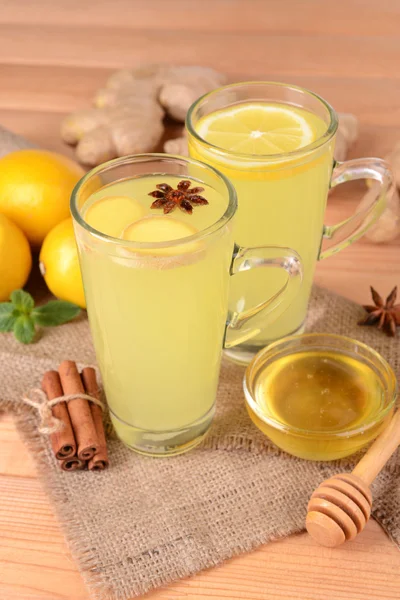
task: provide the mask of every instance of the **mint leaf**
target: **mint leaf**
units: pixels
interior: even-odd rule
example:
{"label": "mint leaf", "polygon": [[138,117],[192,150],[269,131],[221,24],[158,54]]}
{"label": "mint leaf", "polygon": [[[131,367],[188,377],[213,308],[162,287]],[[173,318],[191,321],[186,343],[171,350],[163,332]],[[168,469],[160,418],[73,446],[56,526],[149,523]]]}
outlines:
{"label": "mint leaf", "polygon": [[10,302],[8,303],[0,303],[0,332],[9,332],[13,330],[13,327],[17,317],[14,313],[15,309],[14,305]]}
{"label": "mint leaf", "polygon": [[34,307],[34,300],[31,295],[23,290],[19,289],[20,290],[15,290],[10,294],[10,299],[15,308],[16,308],[21,312],[25,314],[29,314]]}
{"label": "mint leaf", "polygon": [[31,314],[35,324],[46,327],[60,325],[69,321],[76,317],[80,312],[80,308],[76,305],[66,301],[56,300],[49,302],[45,305],[34,308]]}
{"label": "mint leaf", "polygon": [[34,300],[31,295],[23,290],[14,290],[11,294],[10,298],[11,302],[0,303],[0,333],[13,331],[16,339],[22,343],[27,344],[31,343],[34,339],[35,335],[35,326],[49,327],[64,324],[79,315],[81,309],[76,305],[66,301],[56,300],[35,308]]}
{"label": "mint leaf", "polygon": [[18,341],[24,344],[28,344],[32,342],[35,335],[35,329],[33,320],[30,316],[26,315],[21,315],[16,318],[13,328],[14,334]]}

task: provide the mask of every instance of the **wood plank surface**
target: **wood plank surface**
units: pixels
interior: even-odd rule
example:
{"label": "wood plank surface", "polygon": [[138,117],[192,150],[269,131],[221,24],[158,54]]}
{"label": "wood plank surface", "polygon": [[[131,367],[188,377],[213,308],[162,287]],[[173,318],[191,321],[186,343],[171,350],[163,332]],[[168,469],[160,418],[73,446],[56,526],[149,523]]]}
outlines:
{"label": "wood plank surface", "polygon": [[194,32],[205,31],[227,32],[232,31],[236,33],[248,32],[296,34],[305,35],[311,34],[322,35],[327,33],[351,36],[375,36],[397,35],[400,6],[397,0],[384,0],[377,5],[376,0],[354,0],[344,3],[330,3],[317,0],[290,1],[274,0],[174,0],[118,0],[111,10],[109,0],[89,0],[84,3],[80,0],[61,1],[45,0],[36,3],[11,0],[1,0],[0,23],[24,25],[64,25],[80,27],[89,25],[96,28],[121,27],[133,30],[146,30],[183,29]]}
{"label": "wood plank surface", "polygon": [[396,51],[398,40],[396,36],[367,37],[363,36],[314,35],[310,36],[245,32],[240,34],[240,44],[236,32],[198,31],[167,29],[161,31],[143,30],[132,31],[125,27],[94,28],[86,25],[76,28],[65,25],[45,25],[38,27],[21,24],[1,24],[0,29],[0,55],[4,64],[56,65],[63,64],[76,67],[111,68],[126,67],[141,61],[170,63],[179,60],[185,64],[207,63],[228,73],[246,72],[248,77],[256,77],[267,70],[270,75],[281,79],[293,74],[310,75],[322,75],[326,73],[326,64],[334,76],[346,76],[380,77],[382,72],[395,74],[398,66]]}
{"label": "wood plank surface", "polygon": [[[317,0],[181,0],[35,0],[0,0],[0,123],[44,147],[73,155],[59,138],[60,119],[72,109],[88,106],[94,93],[114,68],[138,65],[141,61],[208,65],[226,71],[232,80],[273,79],[303,85],[321,94],[339,110],[357,113],[361,124],[360,136],[350,156],[385,155],[400,138],[400,1],[394,0],[340,0],[334,3]],[[319,548],[304,534],[270,544],[212,570],[149,595],[149,600],[326,600],[386,600],[400,598],[400,552],[373,520],[356,540],[337,550]],[[17,434],[10,416],[0,416],[0,600],[88,600],[89,596],[69,552],[44,490],[37,478],[33,462]],[[359,302],[367,302],[370,283],[385,293],[400,280],[399,242],[378,246],[362,241],[317,266],[316,281]],[[347,186],[330,198],[326,219],[329,224],[342,219],[353,211],[363,190],[360,186]]]}

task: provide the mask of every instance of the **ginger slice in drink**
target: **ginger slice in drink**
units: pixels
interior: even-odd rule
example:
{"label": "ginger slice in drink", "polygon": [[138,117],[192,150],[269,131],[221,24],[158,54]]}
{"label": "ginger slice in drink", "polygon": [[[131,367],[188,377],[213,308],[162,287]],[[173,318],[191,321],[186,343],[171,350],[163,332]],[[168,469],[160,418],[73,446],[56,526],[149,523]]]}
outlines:
{"label": "ginger slice in drink", "polygon": [[116,238],[121,237],[123,232],[128,225],[143,217],[145,210],[143,206],[136,200],[127,196],[107,196],[95,202],[89,207],[84,215],[85,221],[93,228],[102,233]]}
{"label": "ginger slice in drink", "polygon": [[199,242],[191,242],[179,244],[172,243],[195,234],[199,231],[191,225],[168,216],[148,216],[131,223],[123,232],[122,239],[129,241],[140,243],[152,243],[171,242],[171,245],[157,248],[132,248],[132,252],[155,256],[173,256],[191,253],[198,251],[200,247]]}

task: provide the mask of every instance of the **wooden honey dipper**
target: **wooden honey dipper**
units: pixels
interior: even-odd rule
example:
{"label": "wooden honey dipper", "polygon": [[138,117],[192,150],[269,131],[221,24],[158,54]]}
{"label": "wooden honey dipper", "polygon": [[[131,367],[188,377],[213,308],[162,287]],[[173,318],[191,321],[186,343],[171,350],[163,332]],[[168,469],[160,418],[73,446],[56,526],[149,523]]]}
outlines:
{"label": "wooden honey dipper", "polygon": [[400,410],[395,414],[387,428],[381,433],[351,473],[344,473],[336,475],[325,481],[315,490],[309,501],[306,522],[307,531],[319,544],[328,547],[335,547],[347,540],[351,540],[363,530],[370,516],[372,503],[372,496],[369,487],[400,444]]}

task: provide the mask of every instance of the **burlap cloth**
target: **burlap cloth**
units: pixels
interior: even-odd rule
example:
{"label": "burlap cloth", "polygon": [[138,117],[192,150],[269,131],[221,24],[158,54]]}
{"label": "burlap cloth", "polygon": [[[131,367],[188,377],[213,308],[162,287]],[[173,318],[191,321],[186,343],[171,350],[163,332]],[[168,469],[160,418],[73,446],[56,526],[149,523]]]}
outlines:
{"label": "burlap cloth", "polygon": [[[9,334],[0,334],[1,383],[0,408],[15,410],[18,427],[35,458],[40,476],[60,521],[75,560],[94,597],[104,599],[125,599],[180,578],[186,577],[264,543],[303,530],[308,497],[319,482],[337,471],[351,469],[354,459],[331,463],[316,463],[299,460],[280,452],[253,426],[245,410],[242,389],[243,369],[227,363],[223,365],[214,426],[202,446],[187,454],[168,459],[152,459],[135,455],[114,438],[109,441],[111,468],[101,473],[80,472],[67,474],[58,468],[47,439],[37,434],[35,412],[19,402],[23,393],[38,384],[43,371],[56,367],[63,358],[91,364],[95,361],[87,320],[83,317],[76,322],[46,330],[38,343],[28,346],[21,345]],[[398,340],[388,338],[374,329],[357,327],[357,321],[364,311],[352,302],[320,288],[314,288],[308,322],[308,330],[341,333],[368,343],[385,356],[398,373],[400,365],[400,346]],[[373,515],[384,527],[396,544],[400,544],[400,490],[398,480],[400,460],[396,454],[373,485],[374,504]]]}

